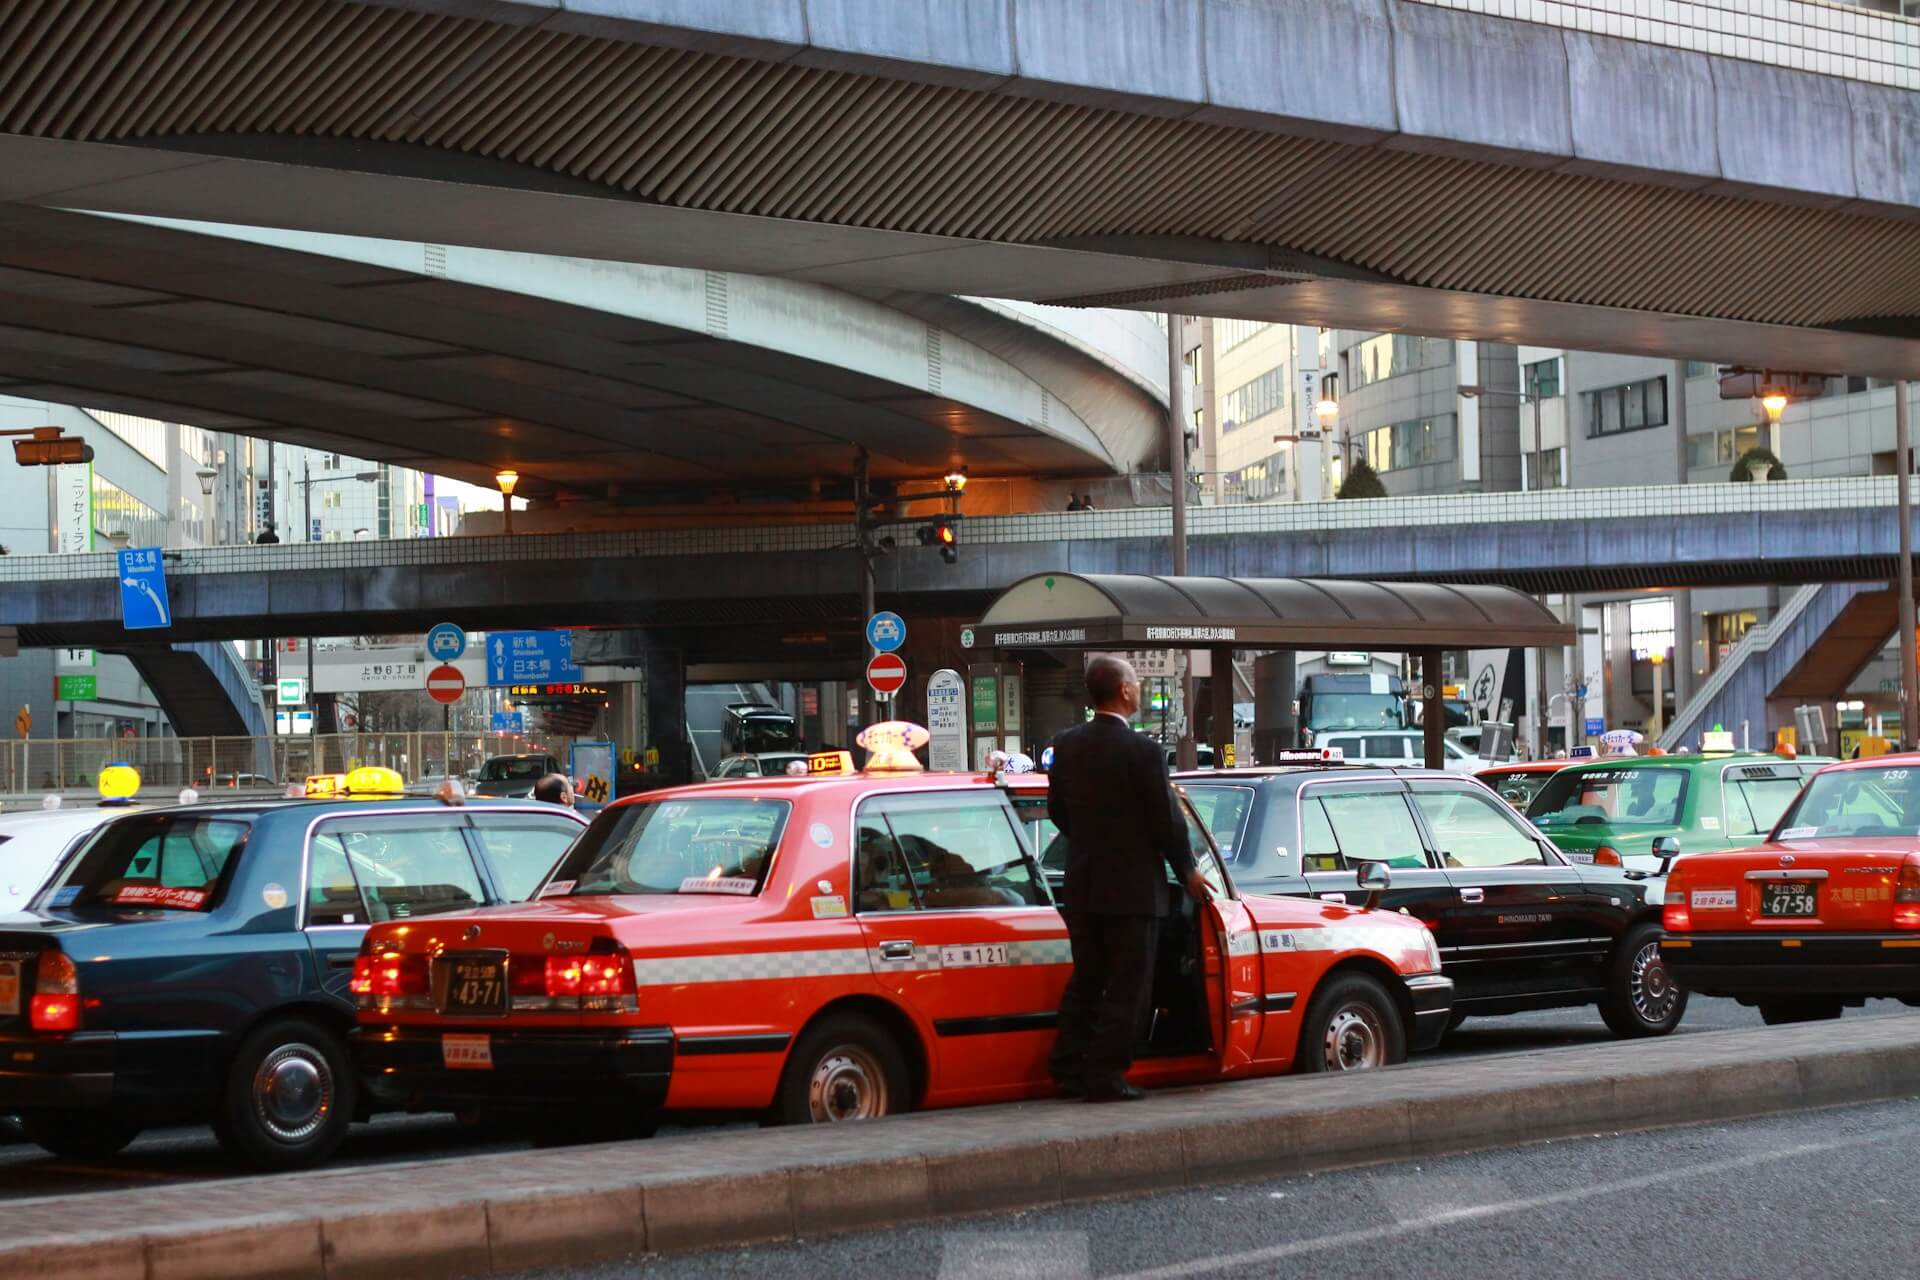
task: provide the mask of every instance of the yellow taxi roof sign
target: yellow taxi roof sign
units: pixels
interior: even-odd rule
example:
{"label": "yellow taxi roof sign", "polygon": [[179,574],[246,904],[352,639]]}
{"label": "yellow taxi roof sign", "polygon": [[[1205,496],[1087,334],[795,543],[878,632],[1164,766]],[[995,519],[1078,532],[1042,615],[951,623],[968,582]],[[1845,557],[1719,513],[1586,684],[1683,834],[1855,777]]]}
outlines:
{"label": "yellow taxi roof sign", "polygon": [[805,763],[805,775],[815,777],[838,776],[853,773],[854,769],[851,753],[844,750],[810,753]]}
{"label": "yellow taxi roof sign", "polygon": [[374,797],[397,796],[404,794],[405,780],[396,770],[379,766],[363,766],[352,771],[346,775],[341,789],[344,794],[357,797]]}
{"label": "yellow taxi roof sign", "polygon": [[97,790],[103,802],[121,804],[130,802],[138,792],[141,785],[141,777],[137,769],[125,762],[111,762],[102,767],[97,779]]}
{"label": "yellow taxi roof sign", "polygon": [[305,796],[309,798],[333,796],[345,791],[346,775],[341,773],[323,773],[308,776],[304,782]]}

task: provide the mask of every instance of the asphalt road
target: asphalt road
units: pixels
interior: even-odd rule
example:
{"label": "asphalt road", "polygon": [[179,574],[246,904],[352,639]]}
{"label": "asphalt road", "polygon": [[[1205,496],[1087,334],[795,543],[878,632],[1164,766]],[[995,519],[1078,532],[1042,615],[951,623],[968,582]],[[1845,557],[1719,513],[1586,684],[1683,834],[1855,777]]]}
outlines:
{"label": "asphalt road", "polygon": [[[236,1174],[205,1128],[169,1128],[145,1134],[114,1160],[92,1162],[60,1160],[31,1145],[18,1142],[0,1146],[0,1201],[53,1194],[111,1192],[128,1186],[231,1177]],[[333,1166],[367,1165],[525,1149],[526,1142],[463,1127],[447,1115],[381,1117],[372,1125],[356,1126]],[[1594,1009],[1573,1009],[1467,1021],[1435,1051],[1420,1056],[1420,1062],[1607,1042],[1612,1038]],[[1757,1013],[1727,1000],[1694,998],[1677,1034],[1689,1035],[1761,1025]],[[1911,1015],[1911,1011],[1894,1001],[1877,1001],[1846,1017]],[[711,1128],[665,1128],[654,1141],[695,1141]]]}
{"label": "asphalt road", "polygon": [[1912,1212],[1912,1151],[1920,1136],[1920,1099],[1735,1123],[1575,1140],[1331,1173],[1113,1200],[1056,1209],[913,1226],[825,1240],[533,1273],[526,1280],[694,1280],[882,1276],[895,1280],[1180,1280],[1310,1277],[1314,1280],[1487,1280],[1491,1277],[1578,1276],[1582,1280],[1679,1275],[1694,1279],[1830,1276],[1859,1280],[1912,1276],[1920,1249],[1920,1219]]}

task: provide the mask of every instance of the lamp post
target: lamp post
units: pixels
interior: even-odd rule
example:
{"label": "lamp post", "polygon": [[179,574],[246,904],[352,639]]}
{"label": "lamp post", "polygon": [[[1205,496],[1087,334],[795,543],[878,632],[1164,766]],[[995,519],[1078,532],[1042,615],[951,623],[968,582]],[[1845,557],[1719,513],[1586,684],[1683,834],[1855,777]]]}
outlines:
{"label": "lamp post", "polygon": [[378,471],[354,473],[350,475],[310,477],[310,460],[303,459],[302,465],[303,477],[298,483],[303,489],[303,506],[306,525],[303,541],[315,541],[311,511],[312,486],[323,484],[351,482],[373,483],[379,481]]}
{"label": "lamp post", "polygon": [[1915,745],[1916,671],[1916,627],[1911,540],[1911,479],[1912,461],[1908,401],[1909,383],[1899,379],[1895,384],[1896,483],[1899,557],[1897,582],[1901,665],[1900,693],[1901,703],[1900,743],[1903,750],[1913,750]]}
{"label": "lamp post", "polygon": [[[1169,312],[1166,317],[1168,334],[1168,426],[1167,445],[1172,507],[1172,568],[1175,577],[1186,577],[1188,570],[1186,491],[1187,469],[1185,439],[1187,413],[1185,405],[1183,318]],[[1176,765],[1183,770],[1193,770],[1198,764],[1197,748],[1192,733],[1193,707],[1193,680],[1190,659],[1180,678],[1181,714],[1176,745]]]}
{"label": "lamp post", "polygon": [[511,469],[504,469],[496,474],[495,481],[503,496],[503,535],[512,536],[512,496],[519,479],[518,471]]}

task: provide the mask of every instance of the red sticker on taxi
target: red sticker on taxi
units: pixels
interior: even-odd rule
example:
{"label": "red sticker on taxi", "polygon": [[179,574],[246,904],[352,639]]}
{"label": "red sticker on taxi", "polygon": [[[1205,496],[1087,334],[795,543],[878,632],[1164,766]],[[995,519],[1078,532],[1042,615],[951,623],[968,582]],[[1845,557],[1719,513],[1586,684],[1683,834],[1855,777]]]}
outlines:
{"label": "red sticker on taxi", "polygon": [[115,891],[110,899],[111,905],[126,906],[148,906],[172,909],[201,910],[211,895],[204,889],[155,885],[126,885]]}

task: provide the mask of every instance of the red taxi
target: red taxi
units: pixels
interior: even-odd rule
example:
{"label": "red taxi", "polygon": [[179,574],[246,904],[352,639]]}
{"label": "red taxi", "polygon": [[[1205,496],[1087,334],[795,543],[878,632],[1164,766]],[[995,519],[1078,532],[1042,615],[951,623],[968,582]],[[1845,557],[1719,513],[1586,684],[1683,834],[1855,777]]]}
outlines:
{"label": "red taxi", "polygon": [[[369,1085],[388,1100],[419,1109],[520,1112],[542,1129],[647,1132],[666,1113],[748,1112],[782,1122],[832,1122],[927,1108],[1041,1097],[1051,1091],[1045,1063],[1070,962],[1067,934],[1011,801],[1044,795],[1044,777],[869,772],[729,781],[643,794],[609,805],[562,860],[538,898],[517,907],[380,925],[369,931],[352,976],[360,1015],[353,1048]],[[1450,1013],[1452,989],[1429,931],[1409,917],[1318,902],[1239,895],[1189,812],[1190,831],[1213,897],[1201,907],[1169,880],[1170,901],[1184,904],[1162,931],[1150,1023],[1132,1079],[1146,1085],[1387,1065],[1439,1039]]]}
{"label": "red taxi", "polygon": [[1892,997],[1920,1006],[1920,754],[1883,756],[1831,765],[1815,773],[1785,811],[1766,842],[1736,850],[1683,856],[1673,863],[1665,893],[1663,958],[1677,982],[1703,995],[1728,996],[1758,1008],[1768,1024],[1838,1017],[1844,1006],[1859,1006],[1869,997]]}

